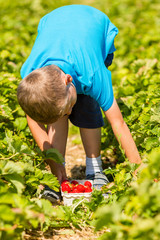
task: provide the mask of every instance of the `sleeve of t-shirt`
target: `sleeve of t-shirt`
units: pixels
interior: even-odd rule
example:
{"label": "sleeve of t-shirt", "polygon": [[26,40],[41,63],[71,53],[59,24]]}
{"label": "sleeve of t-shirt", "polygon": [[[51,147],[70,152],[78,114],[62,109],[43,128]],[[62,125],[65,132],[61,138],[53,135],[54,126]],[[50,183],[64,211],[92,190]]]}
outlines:
{"label": "sleeve of t-shirt", "polygon": [[38,25],[38,34],[42,29],[42,27],[43,29],[46,21],[47,21],[48,15],[49,14],[46,15],[40,19],[40,21]]}
{"label": "sleeve of t-shirt", "polygon": [[116,52],[116,49],[114,45],[114,39],[118,33],[118,29],[117,28],[114,24],[109,21],[108,22],[108,18],[106,15],[107,20],[106,22],[105,37],[105,50],[107,55],[113,53],[115,50]]}
{"label": "sleeve of t-shirt", "polygon": [[92,81],[92,86],[89,91],[89,95],[95,99],[99,104],[103,111],[106,111],[112,106],[114,98],[112,85],[111,74],[111,72],[103,65],[94,75]]}

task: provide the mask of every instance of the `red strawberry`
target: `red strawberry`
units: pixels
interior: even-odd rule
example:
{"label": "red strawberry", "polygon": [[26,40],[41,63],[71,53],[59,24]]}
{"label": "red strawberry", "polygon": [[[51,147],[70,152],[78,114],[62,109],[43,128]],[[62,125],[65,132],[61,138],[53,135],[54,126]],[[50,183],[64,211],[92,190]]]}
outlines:
{"label": "red strawberry", "polygon": [[69,183],[69,180],[64,180],[60,183],[62,184]]}
{"label": "red strawberry", "polygon": [[62,187],[66,185],[67,184],[69,183],[62,183],[61,186]]}
{"label": "red strawberry", "polygon": [[79,193],[79,192],[76,187],[75,189],[73,189],[72,193]]}
{"label": "red strawberry", "polygon": [[90,181],[85,181],[84,186],[86,186],[91,187],[92,185]]}
{"label": "red strawberry", "polygon": [[76,187],[79,193],[81,192],[85,192],[85,188],[84,185],[80,184]]}
{"label": "red strawberry", "polygon": [[85,187],[85,192],[92,192],[92,188],[91,187],[87,187],[86,189]]}
{"label": "red strawberry", "polygon": [[69,180],[66,179],[61,182],[63,183],[67,183],[65,182],[69,183]]}
{"label": "red strawberry", "polygon": [[71,183],[71,184],[68,185],[70,186],[72,190],[75,188],[75,185]]}
{"label": "red strawberry", "polygon": [[63,180],[65,181],[62,181],[61,186],[62,188],[63,185],[71,183],[67,180]]}
{"label": "red strawberry", "polygon": [[75,185],[79,184],[78,181],[74,180],[71,182],[71,183]]}
{"label": "red strawberry", "polygon": [[61,188],[63,192],[69,192],[67,193],[71,192],[71,187],[66,183],[67,184],[63,184],[61,187]]}

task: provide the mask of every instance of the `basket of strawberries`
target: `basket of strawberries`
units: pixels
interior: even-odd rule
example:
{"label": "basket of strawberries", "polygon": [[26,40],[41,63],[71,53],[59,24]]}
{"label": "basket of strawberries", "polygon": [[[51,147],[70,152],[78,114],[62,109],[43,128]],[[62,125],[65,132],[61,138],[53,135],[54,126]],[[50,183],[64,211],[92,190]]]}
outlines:
{"label": "basket of strawberries", "polygon": [[79,199],[77,198],[83,197],[89,201],[90,197],[91,197],[92,187],[92,181],[90,180],[74,180],[70,181],[66,180],[61,183],[61,191],[64,205],[71,206],[74,199]]}

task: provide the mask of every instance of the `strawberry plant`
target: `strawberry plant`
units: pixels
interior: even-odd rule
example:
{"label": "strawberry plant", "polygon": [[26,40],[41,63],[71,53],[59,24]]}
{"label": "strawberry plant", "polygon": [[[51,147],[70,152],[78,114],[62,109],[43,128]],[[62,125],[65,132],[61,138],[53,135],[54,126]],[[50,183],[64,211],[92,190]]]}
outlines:
{"label": "strawberry plant", "polygon": [[[160,240],[160,206],[159,202],[160,194],[160,117],[160,65],[159,61],[160,43],[160,27],[159,16],[160,6],[158,0],[148,1],[149,0],[135,1],[128,0],[120,1],[94,1],[90,4],[106,13],[114,24],[118,27],[119,33],[115,40],[115,45],[117,49],[113,63],[109,68],[112,72],[113,87],[115,95],[125,120],[130,129],[141,155],[144,165],[143,169],[136,176],[135,171],[138,166],[129,163],[113,135],[111,127],[105,121],[105,126],[102,130],[102,155],[106,167],[105,172],[111,182],[102,191],[109,193],[108,198],[104,198],[102,192],[94,190],[89,202],[82,199],[75,199],[72,206],[61,206],[54,208],[48,200],[38,198],[43,185],[47,185],[56,191],[59,187],[57,179],[45,169],[44,159],[49,158],[62,163],[62,156],[54,149],[42,153],[37,147],[28,128],[25,115],[17,103],[16,91],[20,78],[20,69],[23,63],[28,56],[35,40],[38,22],[43,15],[62,5],[78,3],[74,1],[40,1],[0,0],[0,30],[1,34],[0,43],[0,239],[4,240],[13,239],[22,239],[23,234],[27,229],[40,228],[44,232],[50,227],[68,227],[73,226],[78,228],[86,226],[94,226],[97,231],[101,229],[105,232],[100,239],[130,240],[134,239],[145,240]],[[87,182],[85,190],[90,187]],[[83,1],[79,1],[80,4],[87,4]],[[72,186],[78,183],[72,182]],[[75,192],[80,191],[75,188]]]}
{"label": "strawberry plant", "polygon": [[[160,219],[160,206],[159,202],[160,192],[160,183],[158,179],[160,178],[160,169],[158,165],[160,157],[160,153],[159,149],[154,149],[148,156],[149,164],[145,166],[139,175],[137,181],[131,181],[127,183],[129,187],[124,191],[123,189],[123,194],[119,194],[119,184],[114,185],[110,189],[113,193],[111,199],[110,197],[111,204],[100,207],[96,212],[94,217],[96,219],[94,223],[97,230],[107,226],[110,231],[104,234],[100,239],[109,239],[113,238],[118,240],[125,239],[159,239],[160,233],[159,229]],[[115,175],[116,179],[118,175],[122,180],[121,172],[120,172]],[[118,201],[116,201],[118,193]],[[158,181],[154,181],[155,178]],[[124,182],[124,176],[123,179]]]}

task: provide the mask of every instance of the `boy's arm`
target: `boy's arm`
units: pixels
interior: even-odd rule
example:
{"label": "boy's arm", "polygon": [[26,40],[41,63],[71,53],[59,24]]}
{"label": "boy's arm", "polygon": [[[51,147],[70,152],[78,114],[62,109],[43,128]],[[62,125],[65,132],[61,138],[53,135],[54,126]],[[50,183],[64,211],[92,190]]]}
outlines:
{"label": "boy's arm", "polygon": [[51,145],[49,142],[49,139],[47,134],[45,126],[42,124],[37,123],[37,122],[32,119],[27,115],[27,119],[28,125],[35,140],[37,144],[42,151],[45,150],[47,150],[53,147]]}
{"label": "boy's arm", "polygon": [[[27,115],[27,119],[28,125],[35,140],[37,144],[42,151],[44,150],[48,150],[49,149],[54,147],[50,144],[50,143],[46,129],[44,125],[38,123],[32,119]],[[63,165],[55,162],[53,160],[47,159],[46,161],[49,165],[53,174],[56,175],[59,181],[60,182],[61,182],[67,178],[66,175],[65,169]]]}
{"label": "boy's arm", "polygon": [[124,121],[121,113],[117,103],[115,99],[110,109],[106,111],[103,112],[110,123],[112,127],[114,134],[124,150],[127,158],[128,158],[130,162],[134,163],[139,164],[142,162],[136,146],[134,141],[131,135],[130,131],[128,127]]}

